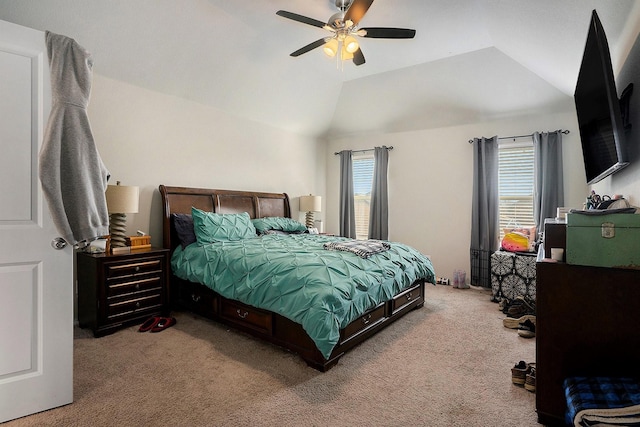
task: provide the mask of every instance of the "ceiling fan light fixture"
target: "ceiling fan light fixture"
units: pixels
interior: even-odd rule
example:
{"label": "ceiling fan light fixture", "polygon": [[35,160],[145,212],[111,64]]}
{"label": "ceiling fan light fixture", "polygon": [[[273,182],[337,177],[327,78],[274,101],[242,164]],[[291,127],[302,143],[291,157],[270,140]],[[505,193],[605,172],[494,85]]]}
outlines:
{"label": "ceiling fan light fixture", "polygon": [[353,52],[349,52],[344,45],[343,48],[341,50],[341,58],[344,62],[344,60],[349,60],[353,59],[354,56]]}
{"label": "ceiling fan light fixture", "polygon": [[338,49],[338,41],[334,38],[332,38],[324,44],[323,49],[324,53],[328,56],[330,57],[334,57],[337,53]]}
{"label": "ceiling fan light fixture", "polygon": [[359,48],[359,44],[355,37],[349,35],[345,38],[344,42],[344,46],[346,51],[352,54],[358,50]]}

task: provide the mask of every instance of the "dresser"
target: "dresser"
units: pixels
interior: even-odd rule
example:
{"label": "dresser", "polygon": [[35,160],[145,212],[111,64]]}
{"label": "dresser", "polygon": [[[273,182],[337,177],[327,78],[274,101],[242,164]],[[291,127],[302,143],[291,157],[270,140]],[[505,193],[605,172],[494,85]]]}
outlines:
{"label": "dresser", "polygon": [[114,255],[105,253],[97,254],[77,252],[77,275],[78,319],[80,327],[92,329],[94,336],[98,337],[112,333],[124,326],[143,322],[149,317],[155,315],[168,315],[168,273],[169,253],[168,249],[152,248],[148,250],[132,253]]}
{"label": "dresser", "polygon": [[564,425],[563,419],[566,409],[566,404],[563,387],[563,379],[573,376],[640,376],[640,270],[572,265],[561,262],[553,262],[547,259],[539,259],[537,266],[536,379],[536,405],[539,422],[548,425]]}

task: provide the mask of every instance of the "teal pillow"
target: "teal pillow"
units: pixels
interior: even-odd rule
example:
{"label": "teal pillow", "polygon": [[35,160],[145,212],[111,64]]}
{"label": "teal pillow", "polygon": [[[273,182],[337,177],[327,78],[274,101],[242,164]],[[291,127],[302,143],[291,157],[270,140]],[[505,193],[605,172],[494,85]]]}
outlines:
{"label": "teal pillow", "polygon": [[192,207],[192,214],[196,238],[199,243],[207,243],[236,241],[244,239],[257,237],[255,228],[251,221],[249,214],[245,212],[236,214],[219,214],[211,212],[206,212]]}
{"label": "teal pillow", "polygon": [[276,230],[291,233],[298,233],[305,232],[307,229],[305,225],[290,218],[280,217],[266,217],[262,218],[253,219],[252,222],[259,234],[264,234],[271,230]]}

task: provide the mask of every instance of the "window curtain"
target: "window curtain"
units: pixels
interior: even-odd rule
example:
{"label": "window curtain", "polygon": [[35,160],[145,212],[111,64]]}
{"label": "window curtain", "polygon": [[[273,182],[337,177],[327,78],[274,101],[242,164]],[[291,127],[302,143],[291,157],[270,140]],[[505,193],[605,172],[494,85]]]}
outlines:
{"label": "window curtain", "polygon": [[374,148],[374,169],[370,211],[368,239],[388,240],[388,190],[387,181],[388,159],[388,148],[385,146]]}
{"label": "window curtain", "polygon": [[499,226],[498,161],[498,147],[497,136],[488,139],[484,138],[474,138],[472,143],[473,149],[473,182],[472,205],[471,242],[470,248],[471,274],[471,284],[490,288],[490,255],[498,248]]}
{"label": "window curtain", "polygon": [[354,198],[353,172],[352,157],[352,150],[343,150],[340,153],[340,235],[344,237],[355,238],[356,234]]}
{"label": "window curtain", "polygon": [[556,208],[564,206],[563,161],[562,154],[562,131],[554,131],[556,132],[542,133],[535,132],[533,135],[534,149],[534,218],[537,230],[541,231],[545,218],[554,218],[556,215]]}

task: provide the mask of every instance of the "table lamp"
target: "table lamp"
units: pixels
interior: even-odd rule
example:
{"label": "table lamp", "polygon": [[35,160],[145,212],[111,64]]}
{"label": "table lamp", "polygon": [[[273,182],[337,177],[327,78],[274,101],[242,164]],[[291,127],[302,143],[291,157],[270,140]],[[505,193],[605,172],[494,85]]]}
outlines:
{"label": "table lamp", "polygon": [[135,186],[124,186],[120,185],[120,181],[116,181],[116,185],[109,185],[105,194],[109,215],[110,247],[122,247],[126,246],[126,213],[137,213],[139,200],[139,188]]}
{"label": "table lamp", "polygon": [[310,228],[314,227],[314,212],[321,212],[321,196],[316,196],[310,195],[308,196],[301,196],[299,202],[299,210],[307,213],[305,218],[306,222],[306,227]]}

